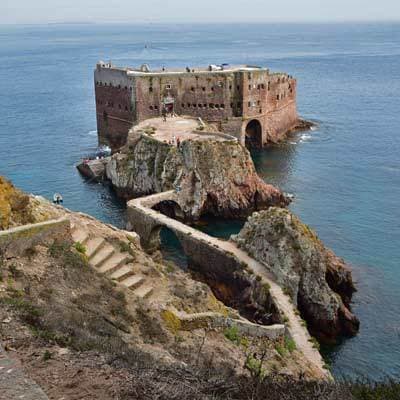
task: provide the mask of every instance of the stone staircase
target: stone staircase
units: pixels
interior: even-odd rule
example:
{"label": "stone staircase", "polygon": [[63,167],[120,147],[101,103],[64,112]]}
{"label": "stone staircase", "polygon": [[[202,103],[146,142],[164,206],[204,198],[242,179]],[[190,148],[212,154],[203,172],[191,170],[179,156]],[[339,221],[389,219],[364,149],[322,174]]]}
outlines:
{"label": "stone staircase", "polygon": [[134,294],[140,298],[147,299],[153,294],[153,287],[147,283],[143,276],[138,275],[135,271],[133,260],[128,252],[122,252],[110,243],[103,237],[94,235],[90,229],[86,226],[72,222],[71,227],[72,237],[74,242],[78,242],[85,246],[86,250],[86,254],[89,260],[89,265],[102,274],[133,291]]}

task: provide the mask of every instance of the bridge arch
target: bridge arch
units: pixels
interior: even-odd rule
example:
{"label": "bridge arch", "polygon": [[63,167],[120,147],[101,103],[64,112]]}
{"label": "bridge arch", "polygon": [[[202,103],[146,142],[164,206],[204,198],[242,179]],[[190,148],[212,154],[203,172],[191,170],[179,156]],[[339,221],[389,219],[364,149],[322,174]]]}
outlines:
{"label": "bridge arch", "polygon": [[244,126],[244,128],[245,144],[247,148],[261,148],[263,145],[263,141],[262,126],[261,122],[257,119],[253,119],[251,120],[246,122]]}
{"label": "bridge arch", "polygon": [[185,216],[185,215],[181,207],[176,201],[172,200],[163,200],[153,206],[152,209],[158,211],[163,214],[171,218],[180,220],[184,220]]}

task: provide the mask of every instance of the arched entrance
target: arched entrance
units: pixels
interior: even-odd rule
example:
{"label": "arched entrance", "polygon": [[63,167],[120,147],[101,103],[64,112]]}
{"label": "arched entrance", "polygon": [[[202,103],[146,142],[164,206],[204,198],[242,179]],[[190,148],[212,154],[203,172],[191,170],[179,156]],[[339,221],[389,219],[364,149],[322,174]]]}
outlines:
{"label": "arched entrance", "polygon": [[262,128],[261,123],[257,120],[255,119],[248,122],[246,127],[245,130],[245,143],[246,147],[251,148],[261,148],[262,146]]}

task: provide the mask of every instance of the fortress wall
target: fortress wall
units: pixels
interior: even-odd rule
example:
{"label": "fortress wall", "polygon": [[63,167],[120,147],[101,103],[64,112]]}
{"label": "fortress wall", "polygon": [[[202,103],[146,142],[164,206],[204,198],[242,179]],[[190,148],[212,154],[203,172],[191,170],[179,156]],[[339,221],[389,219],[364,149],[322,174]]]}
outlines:
{"label": "fortress wall", "polygon": [[134,91],[133,82],[128,77],[125,71],[108,68],[99,68],[95,70],[95,82],[96,110],[97,124],[99,139],[99,144],[108,144],[113,148],[118,147],[124,144],[128,133],[133,124],[135,111]]}
{"label": "fortress wall", "polygon": [[262,123],[264,128],[265,134],[264,139],[264,143],[271,142],[275,143],[284,140],[289,132],[297,125],[298,121],[298,117],[296,103],[293,101],[287,103],[281,108],[273,111],[268,114],[262,118]]}
{"label": "fortress wall", "polygon": [[[236,78],[234,73],[198,73],[186,74],[172,74],[149,76],[141,76],[137,78],[137,96],[138,121],[161,115],[162,101],[165,97],[173,97],[175,101],[174,109],[177,114],[200,117],[208,121],[220,121],[227,118],[231,118],[235,113],[239,114],[240,110],[236,109],[237,103],[240,99],[236,82]],[[167,85],[171,85],[169,90]]]}

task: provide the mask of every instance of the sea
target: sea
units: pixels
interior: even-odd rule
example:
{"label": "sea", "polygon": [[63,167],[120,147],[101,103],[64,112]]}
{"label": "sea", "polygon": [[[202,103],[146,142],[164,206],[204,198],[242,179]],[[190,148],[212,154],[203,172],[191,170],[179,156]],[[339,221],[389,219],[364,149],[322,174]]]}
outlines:
{"label": "sea", "polygon": [[[75,167],[82,156],[93,151],[97,145],[93,75],[97,60],[111,61],[120,66],[137,66],[146,62],[152,67],[194,66],[225,63],[261,65],[276,71],[284,71],[298,78],[298,108],[301,116],[317,123],[317,129],[296,134],[285,143],[252,154],[258,172],[264,180],[295,196],[290,208],[315,230],[326,244],[351,264],[358,291],[354,297],[353,309],[362,324],[357,337],[343,340],[336,346],[322,350],[336,377],[400,377],[400,30],[400,24],[391,23],[293,24],[169,24],[65,24],[0,26],[0,172],[22,189],[51,199],[54,192],[62,193],[66,207],[88,213],[106,222],[121,226],[125,224],[125,204],[117,199],[109,187],[82,179]],[[242,222],[208,219],[200,227],[213,235],[226,238],[240,229]],[[181,258],[180,250],[168,236],[163,238],[165,252],[171,257]]]}

